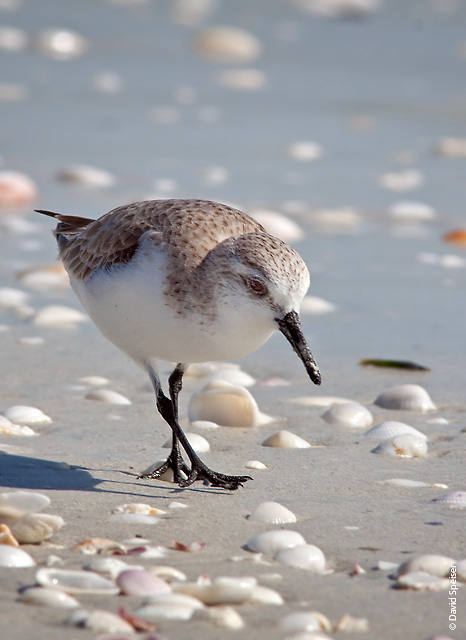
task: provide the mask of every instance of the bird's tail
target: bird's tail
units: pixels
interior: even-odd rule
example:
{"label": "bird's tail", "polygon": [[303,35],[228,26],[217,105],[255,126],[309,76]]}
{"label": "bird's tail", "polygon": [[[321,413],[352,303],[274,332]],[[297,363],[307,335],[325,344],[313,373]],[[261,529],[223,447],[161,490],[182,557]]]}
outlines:
{"label": "bird's tail", "polygon": [[58,224],[55,230],[55,235],[65,234],[69,236],[78,233],[95,220],[78,216],[66,215],[44,210],[34,210],[38,213],[43,214],[56,219]]}

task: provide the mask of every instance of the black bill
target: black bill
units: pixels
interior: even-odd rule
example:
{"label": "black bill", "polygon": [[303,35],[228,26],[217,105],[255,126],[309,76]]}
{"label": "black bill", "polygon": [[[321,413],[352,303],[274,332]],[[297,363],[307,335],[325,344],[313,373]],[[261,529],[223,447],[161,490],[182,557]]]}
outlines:
{"label": "black bill", "polygon": [[311,380],[317,385],[321,385],[321,373],[308,346],[302,331],[299,316],[295,311],[291,311],[281,319],[276,319],[279,329],[289,342],[298,356],[302,361]]}

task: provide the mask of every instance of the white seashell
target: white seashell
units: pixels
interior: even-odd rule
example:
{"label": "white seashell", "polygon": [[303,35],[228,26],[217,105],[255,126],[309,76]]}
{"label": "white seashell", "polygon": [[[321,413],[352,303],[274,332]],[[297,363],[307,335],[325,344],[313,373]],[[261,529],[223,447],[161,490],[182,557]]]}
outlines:
{"label": "white seashell", "polygon": [[383,571],[392,571],[397,569],[399,565],[396,563],[390,561],[386,561],[380,560],[377,563],[377,569]]}
{"label": "white seashell", "polygon": [[301,304],[300,311],[303,314],[310,314],[319,315],[335,311],[338,308],[334,304],[322,298],[315,296],[305,296]]}
{"label": "white seashell", "polygon": [[213,582],[202,582],[204,581],[182,583],[173,587],[177,593],[182,593],[196,598],[206,605],[233,604],[240,604],[248,600],[257,584],[256,578],[251,577],[230,577],[227,576],[215,578]]}
{"label": "white seashell", "polygon": [[88,48],[87,40],[82,36],[72,31],[55,29],[53,30],[46,30],[39,33],[35,41],[35,48],[42,54],[60,60],[67,60],[82,55]]}
{"label": "white seashell", "polygon": [[[188,440],[195,452],[200,453],[204,453],[210,451],[210,445],[206,438],[198,434],[189,432],[184,432]],[[172,444],[172,440],[171,438],[162,446],[165,448],[171,448]]]}
{"label": "white seashell", "polygon": [[405,574],[397,578],[394,587],[399,588],[410,589],[418,591],[438,591],[448,589],[450,588],[450,578],[442,578],[423,571],[418,571]]}
{"label": "white seashell", "polygon": [[373,420],[372,415],[367,408],[356,402],[347,402],[349,403],[337,404],[330,407],[322,416],[322,417],[328,424],[353,428],[364,428],[372,424]]}
{"label": "white seashell", "polygon": [[423,439],[411,434],[403,434],[383,441],[375,448],[371,452],[384,455],[396,456],[408,458],[426,457],[427,453],[427,443]]}
{"label": "white seashell", "polygon": [[357,19],[362,18],[380,8],[381,0],[294,0],[295,3],[302,9],[311,13],[329,18],[344,19]]}
{"label": "white seashell", "polygon": [[53,263],[34,267],[20,272],[18,276],[19,281],[26,287],[39,291],[62,291],[70,288],[69,276],[61,264]]}
{"label": "white seashell", "polygon": [[311,544],[304,544],[281,550],[275,554],[275,559],[279,562],[291,566],[319,573],[325,571],[325,557],[321,549]]}
{"label": "white seashell", "polygon": [[325,407],[352,402],[351,400],[342,397],[330,396],[306,396],[292,399],[293,403],[304,406],[310,406]]}
{"label": "white seashell", "polygon": [[274,531],[269,531],[261,533],[248,540],[244,547],[246,550],[258,553],[262,553],[274,556],[281,550],[294,547],[305,544],[305,540],[301,534],[295,531],[287,530],[278,530]]}
{"label": "white seashell", "polygon": [[323,153],[323,149],[321,145],[312,141],[298,141],[288,145],[285,150],[287,155],[297,161],[304,162],[313,161],[321,157]]}
{"label": "white seashell", "polygon": [[245,464],[245,468],[253,469],[257,470],[261,470],[268,469],[266,465],[260,461],[254,460],[250,460]]}
{"label": "white seashell", "polygon": [[134,628],[120,616],[111,612],[97,609],[91,612],[83,609],[77,609],[67,617],[64,624],[86,628],[96,633],[121,634],[130,634],[132,638],[134,633]]}
{"label": "white seashell", "polygon": [[418,202],[402,201],[394,204],[387,210],[390,216],[398,220],[418,221],[431,220],[436,217],[436,211],[432,206]]}
{"label": "white seashell", "polygon": [[242,629],[245,625],[243,620],[239,613],[232,607],[219,605],[220,606],[199,609],[194,612],[193,619],[205,620],[209,620],[219,627],[227,629],[236,630]]}
{"label": "white seashell", "polygon": [[185,509],[189,507],[189,505],[180,501],[172,501],[168,504],[168,508],[171,509],[177,509],[177,510],[181,509]]}
{"label": "white seashell", "polygon": [[238,28],[217,26],[208,28],[200,32],[194,40],[194,47],[196,51],[209,60],[217,62],[248,62],[257,58],[261,52],[261,45],[258,39],[247,31]]}
{"label": "white seashell", "polygon": [[441,503],[446,504],[452,507],[465,508],[466,506],[466,491],[455,491],[444,494],[433,499],[432,502],[437,502]]}
{"label": "white seashell", "polygon": [[253,590],[247,602],[251,604],[264,604],[276,606],[284,605],[284,601],[281,595],[276,591],[270,588],[260,585],[256,585]]}
{"label": "white seashell", "polygon": [[196,598],[180,593],[171,593],[169,594],[159,594],[150,598],[143,606],[136,610],[135,615],[147,621],[156,622],[163,620],[190,620],[196,610],[203,609],[204,605]]}
{"label": "white seashell", "polygon": [[16,491],[12,492],[0,493],[0,520],[7,518],[19,518],[27,514],[36,512],[49,506],[51,501],[46,495],[38,493],[26,491]]}
{"label": "white seashell", "polygon": [[457,580],[461,582],[466,582],[466,559],[461,559],[463,560],[459,560],[456,564],[456,568]]}
{"label": "white seashell", "polygon": [[373,427],[364,434],[367,437],[385,440],[395,436],[408,433],[416,436],[427,441],[427,436],[418,430],[404,423],[395,421],[385,421]]}
{"label": "white seashell", "polygon": [[193,422],[192,421],[191,425],[193,428],[206,429],[218,429],[219,425],[213,422],[204,420],[197,420]]}
{"label": "white seashell", "polygon": [[311,611],[300,611],[287,614],[280,619],[279,624],[280,628],[286,631],[291,632],[306,631],[310,632],[317,631],[331,631],[331,624],[327,617],[319,612]]}
{"label": "white seashell", "polygon": [[86,394],[85,398],[91,400],[109,404],[120,405],[132,405],[131,401],[125,396],[115,391],[108,389],[95,389]]}
{"label": "white seashell", "polygon": [[42,337],[38,336],[23,336],[25,337],[18,338],[17,342],[19,345],[30,346],[37,346],[45,344],[45,340]]}
{"label": "white seashell", "polygon": [[38,190],[34,182],[26,175],[22,173],[11,171],[0,171],[0,209],[8,209],[25,208],[31,205],[34,200],[38,197]]}
{"label": "white seashell", "polygon": [[251,68],[238,68],[234,69],[227,69],[223,70],[216,75],[216,80],[218,84],[234,89],[243,90],[259,90],[264,88],[267,84],[267,76],[262,70]]}
{"label": "white seashell", "polygon": [[281,504],[271,501],[265,502],[258,505],[248,517],[249,520],[257,521],[272,524],[278,524],[293,523],[297,521],[295,514]]}
{"label": "white seashell", "polygon": [[375,400],[375,404],[384,408],[425,412],[426,411],[435,410],[436,408],[426,390],[421,386],[413,384],[406,384],[393,387],[381,393]]}
{"label": "white seashell", "polygon": [[64,521],[60,516],[41,513],[27,514],[18,519],[8,521],[12,533],[20,543],[37,543],[48,539],[58,530],[63,526]]}
{"label": "white seashell", "polygon": [[286,430],[280,430],[267,438],[262,442],[262,446],[281,448],[309,448],[312,446],[301,437]]}
{"label": "white seashell", "polygon": [[164,580],[150,572],[145,570],[133,569],[127,569],[117,574],[116,583],[120,588],[122,593],[127,595],[142,596],[149,596],[160,593],[171,593],[171,588]]}
{"label": "white seashell", "polygon": [[253,377],[240,369],[226,368],[220,368],[208,375],[206,379],[206,384],[217,381],[217,380],[224,381],[231,384],[242,387],[251,387],[257,382]]}
{"label": "white seashell", "polygon": [[356,633],[360,633],[369,631],[369,621],[365,618],[360,618],[354,617],[348,614],[344,614],[340,620],[334,625],[334,632],[342,631]]}
{"label": "white seashell", "polygon": [[360,224],[362,219],[360,214],[355,209],[346,207],[335,209],[322,209],[313,212],[311,219],[311,221],[319,227],[333,232],[340,231],[346,231],[351,230],[355,227]]}
{"label": "white seashell", "polygon": [[131,569],[143,569],[143,566],[133,565],[129,565],[125,562],[113,556],[105,557],[98,557],[94,558],[83,566],[84,569],[98,573],[113,580],[123,571]]}
{"label": "white seashell", "polygon": [[120,589],[114,583],[98,574],[90,571],[71,570],[50,568],[40,568],[36,574],[36,581],[43,586],[62,590],[68,593],[79,594],[106,594],[110,595],[119,593]]}
{"label": "white seashell", "polygon": [[144,503],[126,503],[121,505],[120,505],[112,510],[112,514],[132,514],[155,515],[162,515],[167,512]]}
{"label": "white seashell", "polygon": [[160,546],[146,546],[145,549],[138,554],[140,558],[157,559],[165,557],[167,551],[166,547]]}
{"label": "white seashell", "polygon": [[138,524],[153,525],[159,523],[159,518],[155,516],[151,515],[136,513],[118,513],[110,516],[109,520],[114,523]]}
{"label": "white seashell", "polygon": [[92,376],[86,376],[79,379],[79,382],[90,386],[101,386],[106,385],[110,383],[110,380],[104,377],[95,375],[90,375]]}
{"label": "white seashell", "polygon": [[73,308],[60,305],[51,305],[43,308],[37,313],[34,319],[34,324],[41,327],[62,328],[74,328],[79,323],[88,321],[88,316]]}
{"label": "white seashell", "polygon": [[19,289],[4,287],[0,287],[0,310],[14,313],[19,317],[25,318],[30,317],[34,313],[32,308],[27,304],[29,299],[29,294]]}
{"label": "white seashell", "polygon": [[187,576],[181,571],[173,567],[160,565],[154,567],[150,567],[149,571],[169,583],[174,582],[183,582],[187,580]]}
{"label": "white seashell", "polygon": [[268,233],[277,237],[288,243],[292,243],[303,239],[305,234],[303,229],[295,222],[286,216],[277,212],[263,209],[253,209],[248,211],[249,215],[263,225]]}
{"label": "white seashell", "polygon": [[413,488],[422,487],[426,487],[431,486],[424,482],[409,479],[397,478],[393,478],[381,482],[382,484],[389,485],[406,487]]}
{"label": "white seashell", "polygon": [[35,407],[20,405],[15,405],[4,410],[3,415],[13,422],[24,424],[52,423],[52,419],[39,409]]}
{"label": "white seashell", "polygon": [[397,172],[388,172],[379,176],[379,184],[386,189],[397,192],[405,192],[420,187],[424,181],[424,176],[420,171],[413,169],[408,169]]}
{"label": "white seashell", "polygon": [[26,437],[38,435],[37,433],[33,431],[30,427],[26,426],[18,425],[13,423],[4,416],[0,415],[0,434],[4,435],[21,436],[26,436]]}
{"label": "white seashell", "polygon": [[231,384],[224,381],[219,380],[210,383],[191,397],[188,408],[189,421],[204,420],[211,421],[223,426],[254,427],[271,421],[272,419],[260,412],[256,402],[248,390],[240,386]]}
{"label": "white seashell", "polygon": [[46,587],[36,586],[32,586],[23,589],[20,591],[18,599],[23,602],[49,607],[66,608],[71,608],[80,607],[79,603],[75,598],[64,592],[59,590]]}
{"label": "white seashell", "polygon": [[185,376],[186,377],[203,378],[209,376],[217,371],[226,369],[231,370],[239,371],[240,367],[238,364],[226,362],[206,362],[202,363],[191,363],[188,367]]}
{"label": "white seashell", "polygon": [[57,177],[62,181],[88,188],[107,188],[113,186],[116,181],[114,176],[106,170],[86,165],[75,165],[61,171]]}
{"label": "white seashell", "polygon": [[31,556],[21,548],[9,545],[1,544],[0,547],[0,567],[22,568],[35,566],[35,562]]}
{"label": "white seashell", "polygon": [[443,577],[450,575],[451,565],[455,564],[455,559],[446,556],[431,554],[423,554],[407,561],[401,564],[398,568],[396,575],[399,577],[408,573],[422,571],[436,576]]}

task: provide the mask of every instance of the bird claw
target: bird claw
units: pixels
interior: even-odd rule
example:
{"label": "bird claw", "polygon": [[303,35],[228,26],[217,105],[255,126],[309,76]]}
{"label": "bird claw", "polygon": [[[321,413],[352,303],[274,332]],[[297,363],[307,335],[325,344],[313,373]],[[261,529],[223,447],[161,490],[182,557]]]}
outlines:
{"label": "bird claw", "polygon": [[176,452],[174,455],[173,450],[165,462],[160,466],[151,472],[140,475],[137,479],[153,479],[160,478],[164,473],[170,469],[173,471],[173,481],[181,486],[181,483],[185,480],[180,473],[184,473],[188,478],[191,472],[191,471],[184,461],[180,453]]}
{"label": "bird claw", "polygon": [[199,460],[193,462],[193,467],[188,475],[187,479],[179,481],[179,487],[185,487],[189,486],[198,480],[206,482],[213,486],[233,491],[243,486],[244,483],[252,479],[250,476],[240,476],[226,475],[212,470]]}

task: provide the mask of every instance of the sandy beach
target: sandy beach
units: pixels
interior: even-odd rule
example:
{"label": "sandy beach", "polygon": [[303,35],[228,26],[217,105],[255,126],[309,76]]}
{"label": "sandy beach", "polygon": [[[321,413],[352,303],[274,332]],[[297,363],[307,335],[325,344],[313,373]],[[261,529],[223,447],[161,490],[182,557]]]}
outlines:
{"label": "sandy beach", "polygon": [[[210,607],[188,620],[158,619],[155,630],[134,632],[137,639],[240,638],[255,640],[374,638],[381,640],[461,639],[466,633],[464,583],[458,590],[456,619],[452,628],[448,587],[437,590],[394,588],[397,565],[426,553],[458,560],[466,559],[465,508],[434,500],[449,492],[465,491],[464,303],[466,258],[463,245],[445,243],[444,234],[464,227],[466,7],[452,0],[374,2],[348,16],[337,2],[201,2],[111,1],[62,3],[51,0],[0,0],[0,54],[4,71],[0,86],[0,172],[22,172],[36,184],[37,196],[0,208],[0,334],[3,376],[0,391],[0,415],[15,404],[37,407],[52,419],[48,424],[29,424],[37,436],[13,435],[0,429],[0,493],[18,490],[44,494],[52,501],[44,512],[61,516],[65,524],[40,544],[20,544],[37,565],[24,568],[0,567],[0,616],[4,640],[131,639],[129,632],[73,626],[64,622],[73,610],[20,602],[17,589],[35,584],[38,568],[77,569],[108,553],[84,554],[74,547],[89,538],[108,538],[132,553],[113,557],[149,570],[161,564],[182,571],[190,582],[202,576],[249,576],[281,595],[282,605],[246,601],[232,606],[244,624],[239,629],[215,621]],[[259,427],[190,428],[188,402],[207,380],[187,375],[180,399],[181,425],[209,440],[210,451],[200,455],[210,467],[225,473],[251,475],[253,479],[235,493],[195,484],[185,489],[161,480],[139,480],[136,475],[168,454],[169,429],[157,413],[147,375],[104,339],[90,321],[38,321],[39,312],[54,305],[82,311],[61,272],[46,270],[57,262],[52,220],[33,213],[35,207],[94,219],[118,205],[145,198],[216,199],[265,218],[276,230],[281,213],[285,238],[302,255],[311,273],[310,294],[329,304],[324,309],[311,302],[302,313],[303,330],[322,372],[322,387],[316,388],[279,332],[260,350],[237,362],[256,382],[249,390],[261,411],[275,420]],[[243,547],[254,535],[274,529],[295,530],[325,555],[325,572],[284,565],[266,552],[260,560]],[[427,436],[427,455],[413,458],[372,453],[380,441],[365,436],[367,429],[384,421],[404,422]],[[430,394],[436,410],[418,411],[385,408],[373,403],[382,391],[406,383],[420,385]],[[323,396],[349,399],[366,407],[372,416],[369,426],[331,425],[322,418],[329,405],[311,403]],[[141,595],[75,594],[81,609],[136,613],[146,599]],[[247,519],[260,503],[277,501],[296,515],[296,522],[276,525]],[[164,511],[156,523],[116,520],[111,513],[122,504],[143,503]],[[314,611],[330,621],[320,632],[283,626],[286,614]],[[264,439],[283,428],[305,439],[310,449],[263,447]],[[229,51],[204,42],[201,37],[218,25],[236,28]],[[412,361],[429,368],[425,371],[359,365],[366,357]],[[125,406],[85,398],[96,388],[115,390],[131,402]],[[46,30],[72,31],[69,49],[58,51]],[[160,558],[142,557],[136,547],[163,547]],[[179,551],[174,543],[202,542],[200,551]],[[265,469],[245,468],[250,459],[264,463]],[[14,305],[7,289],[25,294]],[[354,630],[344,630],[341,620],[347,615]],[[105,378],[100,388],[89,376]],[[172,365],[163,365],[165,383]]]}

